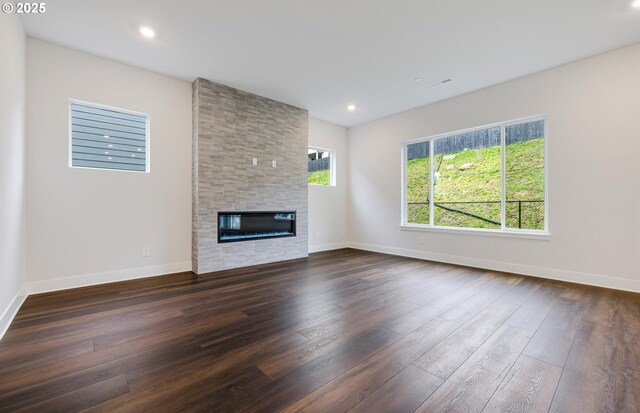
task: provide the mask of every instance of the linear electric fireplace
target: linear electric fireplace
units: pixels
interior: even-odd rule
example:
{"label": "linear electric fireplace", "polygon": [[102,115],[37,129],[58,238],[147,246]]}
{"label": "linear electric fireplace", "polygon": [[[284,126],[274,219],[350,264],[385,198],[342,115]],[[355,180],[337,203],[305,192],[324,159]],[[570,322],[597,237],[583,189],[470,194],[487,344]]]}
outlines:
{"label": "linear electric fireplace", "polygon": [[296,211],[286,211],[256,212],[251,211],[249,212],[218,212],[218,242],[223,243],[262,239],[286,237],[291,237],[296,235]]}

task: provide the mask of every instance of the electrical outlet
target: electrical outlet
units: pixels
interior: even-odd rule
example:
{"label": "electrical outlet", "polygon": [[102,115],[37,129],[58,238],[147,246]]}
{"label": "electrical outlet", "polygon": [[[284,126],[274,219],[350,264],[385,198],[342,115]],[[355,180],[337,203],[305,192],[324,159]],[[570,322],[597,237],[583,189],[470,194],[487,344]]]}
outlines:
{"label": "electrical outlet", "polygon": [[423,235],[421,236],[420,237],[420,242],[421,244],[425,244],[425,236]]}
{"label": "electrical outlet", "polygon": [[142,252],[142,256],[145,257],[149,257],[150,255],[150,247],[143,247]]}
{"label": "electrical outlet", "polygon": [[272,160],[272,167],[275,168],[276,168],[277,162],[276,164],[276,160]]}
{"label": "electrical outlet", "polygon": [[252,164],[253,166],[257,166],[258,160],[257,158],[252,158]]}

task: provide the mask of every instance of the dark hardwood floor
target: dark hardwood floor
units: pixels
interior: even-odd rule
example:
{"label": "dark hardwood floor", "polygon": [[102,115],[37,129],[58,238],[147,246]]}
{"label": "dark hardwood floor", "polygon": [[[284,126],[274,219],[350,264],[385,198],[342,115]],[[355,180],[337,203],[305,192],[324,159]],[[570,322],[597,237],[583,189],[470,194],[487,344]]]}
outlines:
{"label": "dark hardwood floor", "polygon": [[640,295],[354,250],[346,249],[314,254],[305,259],[228,271],[200,277],[187,273],[30,296],[0,344],[0,412],[278,412],[548,412],[640,412]]}

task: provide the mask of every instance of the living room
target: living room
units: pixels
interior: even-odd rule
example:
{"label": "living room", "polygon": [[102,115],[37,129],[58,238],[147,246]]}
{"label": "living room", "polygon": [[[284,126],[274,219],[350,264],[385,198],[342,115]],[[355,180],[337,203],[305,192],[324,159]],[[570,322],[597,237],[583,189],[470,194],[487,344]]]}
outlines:
{"label": "living room", "polygon": [[640,207],[635,154],[640,153],[640,1],[439,2],[435,1],[181,1],[57,1],[40,3],[5,2],[0,17],[0,411],[328,411],[481,411],[636,412],[640,401]]}

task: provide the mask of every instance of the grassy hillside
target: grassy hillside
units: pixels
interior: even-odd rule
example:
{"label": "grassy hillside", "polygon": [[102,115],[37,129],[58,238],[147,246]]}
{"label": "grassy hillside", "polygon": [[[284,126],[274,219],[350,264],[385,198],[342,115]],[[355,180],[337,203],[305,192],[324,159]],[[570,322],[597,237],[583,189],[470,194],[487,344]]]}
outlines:
{"label": "grassy hillside", "polygon": [[[434,189],[437,203],[458,202],[454,204],[443,204],[444,206],[478,215],[500,223],[501,176],[500,171],[501,163],[500,146],[495,146],[483,149],[467,150],[445,156],[437,155],[434,160],[434,170],[442,158]],[[506,200],[544,200],[544,140],[540,138],[524,142],[515,143],[507,146],[506,167]],[[408,161],[408,183],[407,194],[408,202],[427,202],[429,187],[429,158],[421,158]],[[520,215],[523,228],[536,229],[543,229],[543,205],[538,203],[524,203],[519,212],[517,203],[507,203],[507,226],[517,227]],[[473,217],[435,207],[434,223],[438,225],[464,227],[499,228],[499,226]],[[422,223],[429,223],[429,205],[409,205],[409,222]],[[479,202],[494,201],[489,204],[463,204],[459,202]]]}
{"label": "grassy hillside", "polygon": [[329,185],[330,183],[330,177],[329,170],[320,170],[322,171],[310,172],[308,174],[308,183],[311,184]]}

